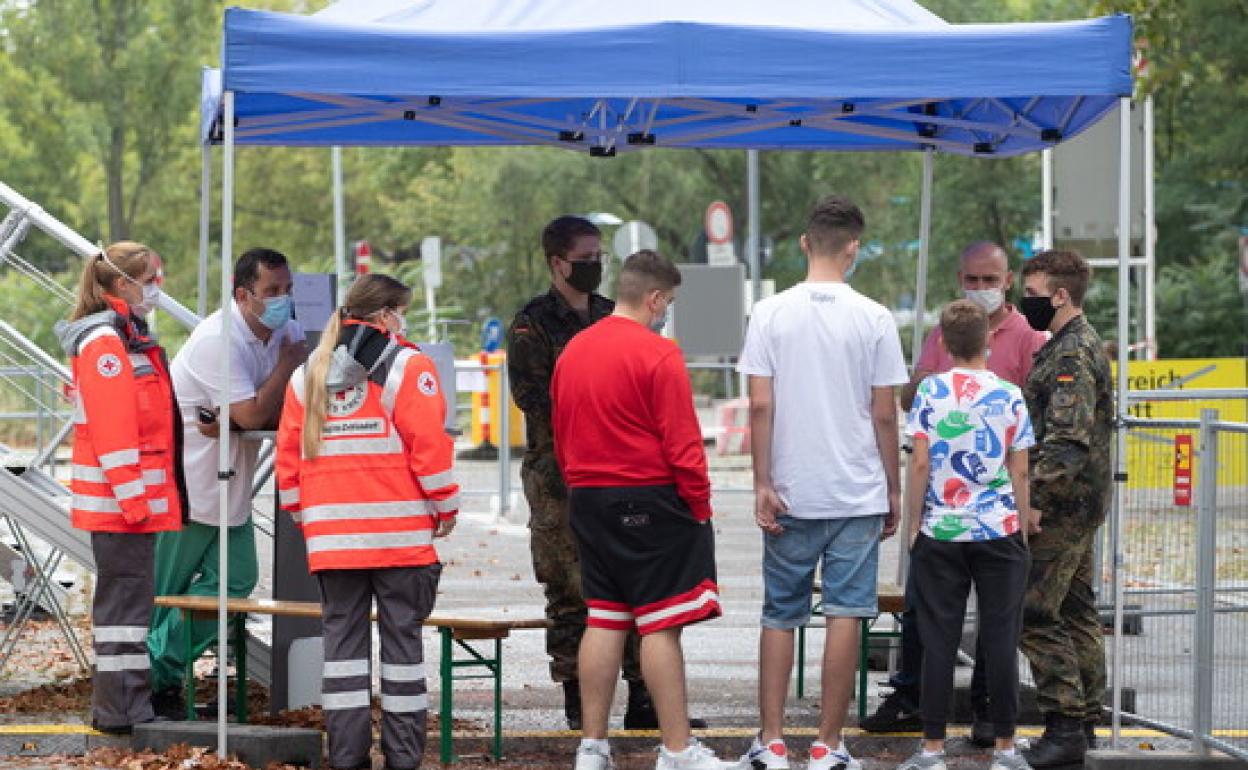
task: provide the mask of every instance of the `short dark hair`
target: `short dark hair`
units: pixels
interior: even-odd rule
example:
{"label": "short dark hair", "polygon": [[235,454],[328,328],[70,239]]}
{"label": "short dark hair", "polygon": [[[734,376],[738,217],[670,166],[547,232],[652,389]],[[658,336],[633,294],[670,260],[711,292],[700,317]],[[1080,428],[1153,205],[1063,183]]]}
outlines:
{"label": "short dark hair", "polygon": [[806,234],[812,253],[829,256],[840,254],[850,243],[860,237],[865,227],[865,219],[859,207],[846,197],[838,195],[831,195],[820,200],[810,213],[806,228]]}
{"label": "short dark hair", "polygon": [[251,289],[259,278],[259,268],[261,264],[271,270],[286,266],[290,264],[285,255],[273,249],[257,247],[246,251],[239,257],[234,266],[233,275],[233,285],[234,289],[244,288]]}
{"label": "short dark hair", "polygon": [[1092,271],[1087,261],[1079,252],[1071,250],[1046,250],[1024,263],[1022,273],[1024,277],[1037,273],[1045,275],[1049,292],[1055,292],[1062,287],[1068,292],[1075,307],[1081,308],[1091,280]]}
{"label": "short dark hair", "polygon": [[618,301],[631,305],[639,304],[648,293],[655,290],[668,291],[680,285],[682,281],[682,276],[679,270],[671,261],[653,250],[641,250],[629,256],[624,262],[617,280],[616,291]]}
{"label": "short dark hair", "polygon": [[941,334],[945,347],[951,356],[964,361],[973,359],[985,351],[987,344],[989,325],[988,315],[980,306],[965,298],[950,303],[941,311],[940,322]]}
{"label": "short dark hair", "polygon": [[546,259],[556,256],[565,257],[578,237],[589,235],[594,236],[600,236],[601,232],[598,227],[583,217],[571,215],[563,215],[553,220],[544,227],[542,234],[542,245]]}

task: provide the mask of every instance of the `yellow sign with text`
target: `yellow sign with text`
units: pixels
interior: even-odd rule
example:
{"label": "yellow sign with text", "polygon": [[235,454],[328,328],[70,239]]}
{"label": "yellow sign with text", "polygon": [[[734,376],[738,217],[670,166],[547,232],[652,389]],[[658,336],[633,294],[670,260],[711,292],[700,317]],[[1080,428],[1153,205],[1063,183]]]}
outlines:
{"label": "yellow sign with text", "polygon": [[[1150,361],[1130,361],[1128,369],[1130,391],[1152,390],[1248,389],[1248,361],[1242,358],[1182,359]],[[1176,435],[1184,434],[1192,436],[1193,447],[1199,445],[1197,429],[1133,427],[1127,433],[1128,483],[1129,488],[1148,489],[1175,488],[1183,482],[1176,477]],[[1202,409],[1216,409],[1221,421],[1248,422],[1248,399],[1194,399],[1177,401],[1131,401],[1130,412],[1133,417],[1144,419],[1199,419]],[[1219,486],[1248,485],[1248,435],[1224,433],[1219,436]],[[1199,456],[1191,467],[1191,479],[1199,479]]]}

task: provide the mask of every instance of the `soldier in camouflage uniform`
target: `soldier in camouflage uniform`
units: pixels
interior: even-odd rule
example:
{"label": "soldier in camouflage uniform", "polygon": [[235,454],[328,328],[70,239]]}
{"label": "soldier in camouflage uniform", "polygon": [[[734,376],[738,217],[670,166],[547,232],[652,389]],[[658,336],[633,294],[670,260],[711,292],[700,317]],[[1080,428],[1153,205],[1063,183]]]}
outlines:
{"label": "soldier in camouflage uniform", "polygon": [[1106,680],[1103,633],[1093,591],[1093,555],[1095,538],[1108,510],[1111,480],[1111,445],[1114,427],[1111,372],[1100,337],[1081,312],[1090,277],[1090,267],[1078,253],[1048,250],[1026,263],[1023,270],[1025,295],[1020,308],[1034,329],[1052,331],[1052,337],[1038,352],[1024,391],[1038,441],[1030,454],[1031,501],[1033,510],[1030,542],[1032,565],[1024,606],[1024,623],[1021,646],[1031,664],[1039,706],[1046,719],[1045,733],[1024,756],[1035,769],[1082,762],[1094,738],[1093,726],[1100,721]]}
{"label": "soldier in camouflage uniform", "polygon": [[[601,277],[600,230],[582,217],[561,216],[546,226],[541,239],[552,277],[552,289],[530,300],[516,315],[508,331],[508,371],[512,396],[526,417],[527,445],[521,468],[524,491],[530,508],[531,553],[536,578],[543,584],[547,602],[546,615],[553,622],[546,639],[552,679],[563,686],[568,727],[580,730],[581,712],[577,665],[578,650],[585,627],[587,610],[582,595],[579,559],[568,521],[567,492],[556,460],[551,423],[550,382],[557,358],[574,335],[613,312],[614,302],[596,293]],[[630,683],[625,725],[631,729],[657,729],[657,716],[643,682],[636,634],[631,634],[625,650],[622,675]]]}

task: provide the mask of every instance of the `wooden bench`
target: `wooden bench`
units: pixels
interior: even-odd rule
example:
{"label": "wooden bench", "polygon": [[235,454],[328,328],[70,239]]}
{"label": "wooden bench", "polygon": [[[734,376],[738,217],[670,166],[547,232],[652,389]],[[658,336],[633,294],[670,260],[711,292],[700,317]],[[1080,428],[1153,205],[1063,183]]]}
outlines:
{"label": "wooden bench", "polygon": [[[900,638],[900,616],[905,608],[904,593],[902,589],[892,584],[880,584],[877,589],[878,614],[872,618],[863,618],[861,622],[857,684],[856,689],[858,717],[860,721],[866,717],[868,676],[868,659],[871,640]],[[800,698],[805,696],[804,675],[806,624],[798,628],[796,694]],[[896,625],[896,630],[876,630],[874,626],[880,614],[892,614]],[[824,617],[820,586],[816,584],[813,591],[820,596],[812,607],[811,617]]]}
{"label": "wooden bench", "polygon": [[[484,678],[493,680],[493,756],[499,760],[502,755],[502,642],[513,630],[544,629],[550,625],[547,619],[520,619],[473,617],[457,617],[434,614],[425,620],[423,625],[438,629],[440,637],[440,699],[439,718],[441,763],[448,764],[454,760],[452,728],[453,714],[453,681]],[[237,670],[236,715],[239,722],[247,722],[246,691],[246,636],[245,621],[248,614],[313,618],[321,618],[321,606],[317,602],[256,599],[227,599],[226,606],[232,625],[232,640]],[[195,720],[191,617],[216,616],[219,602],[216,596],[157,596],[155,605],[179,610],[183,615],[187,720]],[[475,648],[471,642],[494,641],[492,655]],[[485,673],[456,675],[459,669],[484,669]],[[456,648],[469,653],[467,658],[455,659]]]}

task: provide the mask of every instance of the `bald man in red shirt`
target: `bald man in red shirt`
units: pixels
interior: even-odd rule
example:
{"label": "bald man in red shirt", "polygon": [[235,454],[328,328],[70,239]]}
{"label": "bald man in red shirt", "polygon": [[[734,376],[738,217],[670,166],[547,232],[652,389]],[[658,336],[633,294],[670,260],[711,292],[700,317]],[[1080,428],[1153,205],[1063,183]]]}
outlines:
{"label": "bald man in red shirt", "polygon": [[617,302],[614,313],[574,337],[556,363],[551,389],[555,453],[569,490],[569,522],[578,546],[588,619],[578,658],[584,736],[576,756],[575,770],[606,770],[611,764],[607,735],[607,719],[627,634],[635,628],[641,637],[641,670],[655,705],[662,739],[656,769],[717,770],[728,766],[690,735],[680,632],[685,625],[720,616],[706,459],[682,353],[674,342],[659,336],[682,276],[672,263],[653,251],[641,251],[626,259],[617,282]]}

